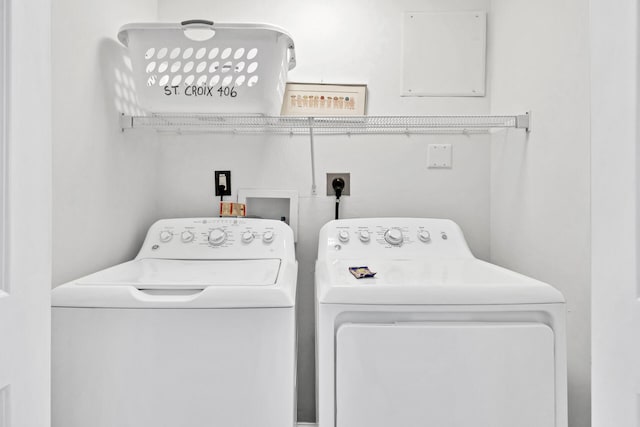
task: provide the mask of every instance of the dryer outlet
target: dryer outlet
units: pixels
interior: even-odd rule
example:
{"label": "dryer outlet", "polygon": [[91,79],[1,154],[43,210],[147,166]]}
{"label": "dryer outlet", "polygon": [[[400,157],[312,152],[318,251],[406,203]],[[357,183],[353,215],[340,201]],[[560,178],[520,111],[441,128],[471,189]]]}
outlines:
{"label": "dryer outlet", "polygon": [[342,196],[346,195],[350,195],[350,173],[327,173],[326,186],[326,196],[335,196],[335,191],[332,185],[334,179],[338,178],[342,178],[344,180],[345,184],[344,188],[342,192]]}

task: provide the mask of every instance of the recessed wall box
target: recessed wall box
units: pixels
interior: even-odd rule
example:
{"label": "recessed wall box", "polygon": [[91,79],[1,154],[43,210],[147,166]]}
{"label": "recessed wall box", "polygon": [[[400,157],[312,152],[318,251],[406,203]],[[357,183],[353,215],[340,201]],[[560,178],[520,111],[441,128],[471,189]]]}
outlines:
{"label": "recessed wall box", "polygon": [[285,222],[292,228],[294,235],[294,241],[297,242],[298,222],[298,192],[294,190],[270,189],[245,189],[238,189],[238,202],[246,204],[246,209],[247,217],[257,216],[261,218],[270,219],[281,219],[284,217]]}

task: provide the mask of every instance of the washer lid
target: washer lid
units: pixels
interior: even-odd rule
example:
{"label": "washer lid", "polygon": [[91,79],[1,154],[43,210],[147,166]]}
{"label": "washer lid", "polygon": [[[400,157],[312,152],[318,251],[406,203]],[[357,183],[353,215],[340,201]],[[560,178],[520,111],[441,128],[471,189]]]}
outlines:
{"label": "washer lid", "polygon": [[184,260],[162,259],[137,259],[95,273],[77,280],[76,284],[81,286],[128,285],[134,286],[138,289],[198,289],[211,286],[267,286],[276,284],[281,263],[281,259],[221,260]]}
{"label": "washer lid", "polygon": [[297,263],[279,259],[189,260],[161,259],[136,259],[95,273],[57,287],[52,292],[52,307],[117,308],[253,308],[294,307],[297,273]]}
{"label": "washer lid", "polygon": [[[419,261],[415,259],[359,259],[347,260],[343,259],[324,262],[319,261],[316,267],[316,276],[317,298],[320,303],[357,304],[373,304],[470,305],[558,303],[565,302],[562,294],[550,285],[477,259],[459,259],[432,258]],[[359,267],[366,266],[377,275],[372,278],[357,279],[349,272],[349,267]]]}

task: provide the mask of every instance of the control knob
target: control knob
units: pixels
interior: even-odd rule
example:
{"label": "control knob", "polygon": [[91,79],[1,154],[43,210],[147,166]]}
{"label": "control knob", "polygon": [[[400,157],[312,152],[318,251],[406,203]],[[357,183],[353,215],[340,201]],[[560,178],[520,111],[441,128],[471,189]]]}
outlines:
{"label": "control knob", "polygon": [[365,242],[369,242],[370,240],[370,234],[368,230],[361,230],[359,233],[359,237],[360,241]]}
{"label": "control knob", "polygon": [[242,242],[247,244],[252,242],[253,241],[255,236],[254,235],[251,231],[246,231],[242,234],[241,238]]}
{"label": "control knob", "polygon": [[429,242],[431,240],[430,233],[426,230],[419,230],[418,233],[418,239],[425,243]]}
{"label": "control knob", "polygon": [[222,229],[216,228],[209,233],[208,240],[210,244],[214,246],[218,246],[222,244],[226,241],[227,236],[226,232]]}
{"label": "control knob", "polygon": [[190,231],[186,230],[181,233],[181,240],[185,243],[187,243],[193,241],[194,237],[194,234]]}
{"label": "control knob", "polygon": [[346,230],[340,230],[338,236],[339,240],[343,243],[347,243],[349,241],[350,237],[349,232]]}
{"label": "control knob", "polygon": [[385,241],[390,244],[395,246],[399,246],[403,241],[403,236],[402,231],[398,228],[392,228],[390,229],[389,229],[385,232],[384,237]]}
{"label": "control knob", "polygon": [[173,235],[170,231],[168,231],[164,230],[166,231],[161,231],[159,237],[161,242],[168,242],[172,239]]}
{"label": "control knob", "polygon": [[269,230],[267,231],[265,231],[262,237],[263,242],[269,244],[273,242],[275,237],[273,231]]}

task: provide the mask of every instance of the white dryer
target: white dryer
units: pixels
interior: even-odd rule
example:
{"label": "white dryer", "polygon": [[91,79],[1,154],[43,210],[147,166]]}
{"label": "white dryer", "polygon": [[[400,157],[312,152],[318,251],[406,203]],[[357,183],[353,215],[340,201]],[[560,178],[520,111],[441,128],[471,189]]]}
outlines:
{"label": "white dryer", "polygon": [[[567,423],[567,394],[565,332],[565,306],[562,294],[549,285],[477,259],[472,255],[458,226],[450,220],[433,219],[384,218],[380,219],[349,219],[330,222],[321,229],[316,267],[316,306],[317,406],[319,427],[445,426],[450,427],[565,427]],[[376,273],[374,277],[357,279],[350,271],[350,267],[366,267]]]}
{"label": "white dryer", "polygon": [[152,225],[140,251],[135,259],[57,287],[52,294],[53,315],[52,360],[52,426],[57,427],[179,427],[234,426],[292,427],[295,423],[295,355],[296,351],[295,302],[297,271],[292,230],[281,221],[253,219],[163,219]]}

